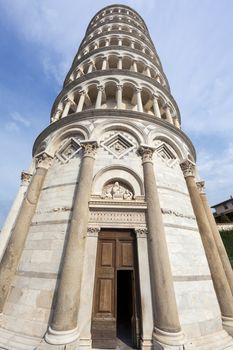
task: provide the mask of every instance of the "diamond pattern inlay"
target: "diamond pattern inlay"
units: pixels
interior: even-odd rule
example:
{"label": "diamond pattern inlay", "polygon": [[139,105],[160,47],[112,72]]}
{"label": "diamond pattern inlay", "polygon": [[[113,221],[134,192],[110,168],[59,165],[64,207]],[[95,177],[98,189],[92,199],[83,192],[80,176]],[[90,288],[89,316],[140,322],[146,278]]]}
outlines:
{"label": "diamond pattern inlay", "polygon": [[170,146],[167,145],[158,141],[157,143],[156,141],[156,154],[167,166],[171,168],[175,166],[178,162],[178,160],[176,156],[173,152]]}
{"label": "diamond pattern inlay", "polygon": [[119,133],[116,134],[110,137],[105,141],[102,144],[103,147],[108,151],[115,156],[115,157],[120,158],[124,156],[129,152],[135,147],[133,143],[123,135]]}
{"label": "diamond pattern inlay", "polygon": [[63,164],[67,163],[69,161],[77,155],[81,148],[81,147],[78,141],[74,138],[71,138],[64,143],[56,154],[55,156],[57,160]]}

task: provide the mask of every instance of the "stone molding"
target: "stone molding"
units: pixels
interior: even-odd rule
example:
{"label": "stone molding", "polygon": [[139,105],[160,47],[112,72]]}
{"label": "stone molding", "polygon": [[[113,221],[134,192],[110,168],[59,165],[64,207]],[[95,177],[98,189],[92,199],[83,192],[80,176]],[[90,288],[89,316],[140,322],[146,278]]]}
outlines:
{"label": "stone molding", "polygon": [[101,226],[102,227],[116,227],[114,228],[121,227],[133,228],[138,227],[145,227],[146,224],[145,211],[139,210],[128,211],[124,210],[118,210],[120,209],[115,210],[111,209],[113,210],[91,210],[89,219],[89,223],[92,224],[97,224]]}
{"label": "stone molding", "polygon": [[188,159],[185,160],[180,163],[181,171],[182,169],[183,173],[185,178],[190,176],[195,177],[195,163],[194,163]]}
{"label": "stone molding", "polygon": [[89,206],[90,208],[105,209],[113,209],[111,208],[118,209],[127,210],[131,211],[136,209],[137,210],[146,210],[147,206],[147,204],[144,199],[144,196],[136,196],[134,200],[135,201],[129,200],[121,200],[103,199],[102,200],[101,195],[93,195],[92,194],[90,202],[89,200]]}
{"label": "stone molding", "polygon": [[90,109],[67,116],[51,124],[46,128],[42,132],[35,141],[33,148],[33,155],[35,155],[36,151],[44,140],[52,133],[65,126],[71,125],[75,123],[88,120],[89,117],[92,121],[92,118],[105,119],[106,117],[110,119],[111,117],[121,119],[127,118],[129,120],[138,120],[147,121],[153,125],[158,126],[164,127],[168,131],[172,132],[176,136],[180,138],[188,147],[194,159],[196,159],[196,153],[193,145],[191,141],[187,135],[180,129],[160,118],[155,118],[151,115],[147,113],[140,112],[134,111],[122,110],[110,109],[105,110],[101,109]]}
{"label": "stone molding", "polygon": [[36,155],[35,154],[36,162],[36,168],[43,168],[48,169],[51,165],[53,158],[53,157],[49,155],[49,154],[45,152],[42,152],[40,153]]}
{"label": "stone molding", "polygon": [[23,171],[21,173],[21,185],[29,185],[30,182],[33,175],[30,173]]}

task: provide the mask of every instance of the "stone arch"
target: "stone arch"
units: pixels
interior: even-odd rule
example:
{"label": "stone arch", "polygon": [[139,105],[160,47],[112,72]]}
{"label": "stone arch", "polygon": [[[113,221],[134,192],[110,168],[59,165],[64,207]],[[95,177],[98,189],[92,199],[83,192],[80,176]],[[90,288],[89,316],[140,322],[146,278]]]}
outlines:
{"label": "stone arch", "polygon": [[74,137],[77,139],[84,140],[89,139],[89,132],[87,128],[83,126],[79,125],[80,126],[72,126],[74,127],[68,126],[63,128],[57,131],[52,139],[49,143],[47,148],[46,151],[47,152],[53,156],[59,148],[63,141],[69,138]]}
{"label": "stone arch", "polygon": [[143,182],[140,176],[133,170],[131,168],[120,165],[113,165],[111,166],[105,167],[95,174],[93,181],[92,188],[92,194],[98,195],[102,195],[102,190],[106,184],[110,182],[115,180],[127,184],[132,190],[135,196],[140,196],[144,195],[144,187]]}
{"label": "stone arch", "polygon": [[177,155],[180,160],[184,159],[185,155],[183,149],[181,141],[176,138],[175,140],[172,135],[166,135],[166,133],[164,132],[156,132],[156,134],[153,130],[148,136],[148,143],[154,145],[155,141],[161,141],[168,144],[174,151]]}
{"label": "stone arch", "polygon": [[108,121],[105,121],[97,126],[94,130],[90,136],[90,139],[94,139],[99,141],[104,133],[112,130],[116,130],[123,131],[128,133],[135,139],[138,146],[141,144],[145,143],[146,137],[141,129],[133,124],[129,122],[126,122],[122,123],[121,121],[117,121],[113,123]]}

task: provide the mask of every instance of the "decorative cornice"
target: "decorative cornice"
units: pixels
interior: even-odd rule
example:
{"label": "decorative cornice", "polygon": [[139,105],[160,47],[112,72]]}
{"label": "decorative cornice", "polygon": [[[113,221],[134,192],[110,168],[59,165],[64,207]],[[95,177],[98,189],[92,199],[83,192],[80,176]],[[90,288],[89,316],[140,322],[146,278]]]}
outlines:
{"label": "decorative cornice", "polygon": [[200,193],[200,194],[205,195],[205,181],[197,181],[196,184],[198,189]]}
{"label": "decorative cornice", "polygon": [[21,174],[21,184],[24,185],[28,185],[30,183],[32,176],[32,174],[27,172],[22,171]]}
{"label": "decorative cornice", "polygon": [[36,155],[35,154],[36,164],[36,168],[43,168],[48,169],[51,165],[53,159],[54,158],[45,152],[42,152],[40,153]]}
{"label": "decorative cornice", "polygon": [[124,118],[131,119],[135,121],[136,119],[141,120],[147,121],[154,125],[158,125],[163,127],[170,131],[180,138],[187,144],[194,159],[196,159],[196,153],[193,145],[191,141],[187,135],[180,129],[176,127],[170,123],[160,118],[156,118],[152,115],[146,113],[134,111],[123,110],[109,109],[104,110],[102,109],[94,109],[92,110],[88,110],[76,113],[74,113],[51,124],[46,128],[42,131],[35,141],[33,148],[33,155],[35,155],[37,149],[47,136],[59,129],[65,126],[71,125],[74,123],[91,118],[91,119],[96,117],[101,118],[112,117],[120,119]]}
{"label": "decorative cornice", "polygon": [[180,163],[181,171],[182,169],[183,173],[185,178],[190,176],[195,177],[195,163],[194,163],[188,159],[185,160]]}

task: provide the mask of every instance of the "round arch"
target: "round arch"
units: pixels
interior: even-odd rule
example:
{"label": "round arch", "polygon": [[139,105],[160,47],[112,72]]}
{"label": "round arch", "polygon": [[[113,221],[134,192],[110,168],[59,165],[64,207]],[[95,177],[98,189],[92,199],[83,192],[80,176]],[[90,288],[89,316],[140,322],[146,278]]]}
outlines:
{"label": "round arch", "polygon": [[118,181],[126,184],[132,189],[135,196],[140,196],[144,195],[144,189],[143,182],[140,176],[133,170],[131,168],[120,165],[111,165],[113,166],[108,166],[102,169],[98,172],[96,174],[94,177],[92,187],[92,194],[99,195],[101,195],[103,189],[105,185],[111,181]]}
{"label": "round arch", "polygon": [[126,132],[127,132],[133,136],[139,145],[142,143],[145,143],[146,137],[142,131],[141,129],[129,122],[125,122],[123,123],[119,121],[120,122],[110,123],[109,121],[105,121],[97,126],[93,131],[93,132],[90,136],[91,139],[94,139],[99,140],[104,133],[105,132],[113,130],[120,130]]}
{"label": "round arch", "polygon": [[46,151],[47,152],[53,156],[58,149],[63,140],[69,137],[77,137],[81,140],[84,140],[89,139],[89,133],[88,129],[83,126],[74,126],[72,127],[68,126],[58,130],[52,139],[49,143],[47,148]]}

